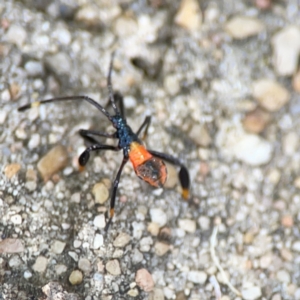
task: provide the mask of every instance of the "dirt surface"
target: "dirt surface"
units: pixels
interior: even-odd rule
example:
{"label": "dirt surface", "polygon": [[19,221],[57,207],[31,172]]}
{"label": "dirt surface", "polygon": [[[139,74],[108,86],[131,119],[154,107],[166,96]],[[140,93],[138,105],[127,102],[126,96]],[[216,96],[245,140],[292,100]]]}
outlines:
{"label": "dirt surface", "polygon": [[[300,70],[298,65],[300,48],[300,4],[297,0],[275,1],[270,0],[242,1],[150,0],[146,1],[34,0],[17,1],[5,0],[0,3],[0,241],[0,299],[192,299],[273,299],[300,299],[300,142]],[[176,170],[169,165],[169,180],[165,189],[155,189],[138,179],[130,163],[124,168],[117,195],[116,214],[108,234],[104,232],[105,214],[109,209],[109,192],[122,160],[122,153],[109,152],[93,153],[84,172],[78,172],[78,157],[87,146],[77,132],[81,128],[112,132],[112,127],[106,118],[90,104],[78,101],[50,104],[18,113],[18,107],[38,100],[67,95],[88,95],[105,106],[108,96],[106,81],[112,51],[116,51],[112,78],[114,89],[123,93],[128,124],[136,131],[148,114],[153,117],[146,141],[147,147],[178,157],[189,169],[191,180],[191,195],[189,204],[182,199]],[[112,143],[109,139],[99,138],[102,143]]]}

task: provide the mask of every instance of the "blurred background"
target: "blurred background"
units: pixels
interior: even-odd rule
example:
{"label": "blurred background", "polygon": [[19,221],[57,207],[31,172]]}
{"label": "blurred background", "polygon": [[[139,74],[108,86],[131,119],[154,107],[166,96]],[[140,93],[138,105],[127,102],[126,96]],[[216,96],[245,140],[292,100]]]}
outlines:
{"label": "blurred background", "polygon": [[[0,5],[0,299],[193,299],[273,299],[300,299],[300,171],[299,137],[300,95],[300,5],[298,0],[175,0],[102,1],[98,0],[32,0],[22,1],[4,0]],[[168,153],[180,159],[188,167],[191,178],[191,198],[188,204],[181,197],[176,168],[168,166],[169,178],[165,188],[156,190],[137,178],[131,165],[127,164],[121,177],[115,210],[116,216],[108,234],[104,233],[105,213],[109,208],[109,191],[122,159],[122,153],[109,152],[93,153],[85,171],[78,173],[78,157],[86,147],[78,132],[80,128],[111,132],[112,128],[107,119],[87,103],[77,101],[51,104],[21,112],[16,109],[27,103],[57,96],[88,95],[104,106],[108,101],[106,81],[112,51],[116,51],[112,80],[114,89],[123,94],[128,124],[136,131],[147,115],[153,116],[145,144],[151,149]]]}

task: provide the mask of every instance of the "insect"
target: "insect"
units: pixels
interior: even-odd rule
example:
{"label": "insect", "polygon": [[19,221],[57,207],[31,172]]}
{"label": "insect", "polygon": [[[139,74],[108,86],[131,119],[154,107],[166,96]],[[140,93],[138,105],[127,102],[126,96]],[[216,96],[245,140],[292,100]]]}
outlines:
{"label": "insect", "polygon": [[[114,53],[112,53],[107,80],[107,84],[109,95],[109,101],[114,111],[114,115],[110,114],[107,109],[88,96],[70,96],[54,98],[35,102],[19,107],[17,111],[23,111],[44,104],[55,102],[62,102],[70,100],[80,100],[88,102],[104,114],[116,130],[113,134],[109,133],[92,130],[79,129],[79,134],[91,143],[83,152],[79,157],[79,166],[83,169],[90,157],[90,152],[94,151],[105,150],[118,151],[123,150],[123,159],[112,186],[110,202],[109,218],[104,229],[107,231],[113,219],[116,196],[117,191],[122,171],[126,163],[130,160],[137,176],[154,187],[162,187],[166,181],[167,177],[167,169],[164,161],[168,162],[180,168],[178,175],[182,190],[182,197],[187,200],[189,197],[189,188],[190,184],[189,173],[186,167],[176,158],[170,155],[152,150],[147,150],[139,136],[144,129],[144,137],[146,137],[149,126],[151,122],[151,116],[146,116],[144,121],[136,132],[133,131],[126,121],[124,114],[123,96],[113,90],[111,78],[113,65]],[[117,146],[101,144],[94,138],[97,136],[120,140]],[[119,102],[120,109],[117,107],[116,102]]]}

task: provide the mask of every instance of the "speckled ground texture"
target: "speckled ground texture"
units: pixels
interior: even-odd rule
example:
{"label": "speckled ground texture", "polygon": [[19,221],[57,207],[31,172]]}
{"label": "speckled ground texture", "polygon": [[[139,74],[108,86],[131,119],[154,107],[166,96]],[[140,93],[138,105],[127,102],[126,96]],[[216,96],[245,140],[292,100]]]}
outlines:
{"label": "speckled ground texture", "polygon": [[[0,299],[202,299],[228,300],[233,299],[300,299],[300,142],[300,71],[299,67],[300,15],[299,1],[241,0],[198,1],[194,0],[117,0],[113,1],[95,0],[30,0],[18,1],[6,0],[0,2],[0,239]],[[182,199],[175,170],[169,167],[170,179],[166,188],[156,190],[137,178],[129,162],[124,169],[118,192],[115,218],[107,236],[104,231],[105,213],[109,208],[108,192],[122,159],[122,153],[109,152],[93,153],[84,172],[79,173],[77,159],[86,146],[78,133],[79,128],[112,131],[112,127],[104,116],[89,104],[78,101],[46,105],[19,113],[17,107],[36,100],[68,95],[89,95],[104,106],[107,102],[106,78],[111,54],[116,49],[113,76],[113,87],[124,95],[128,123],[136,130],[148,114],[153,115],[146,142],[147,147],[175,155],[189,168],[191,179],[191,198],[189,204]],[[37,169],[41,159],[53,148],[58,149],[46,164],[46,171],[62,160],[55,174],[43,174]],[[104,138],[98,138],[104,143],[112,143]]]}

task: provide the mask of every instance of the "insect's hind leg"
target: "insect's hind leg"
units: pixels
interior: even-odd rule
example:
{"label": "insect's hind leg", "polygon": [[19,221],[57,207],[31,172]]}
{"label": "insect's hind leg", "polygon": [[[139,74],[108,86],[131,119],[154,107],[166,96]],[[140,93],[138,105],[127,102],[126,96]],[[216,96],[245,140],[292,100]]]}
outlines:
{"label": "insect's hind leg", "polygon": [[136,133],[137,136],[139,136],[139,135],[144,128],[145,128],[144,134],[143,135],[142,140],[146,140],[144,139],[146,138],[148,133],[148,129],[151,123],[151,116],[146,116],[146,117],[144,121]]}
{"label": "insect's hind leg", "polygon": [[182,189],[182,197],[187,200],[189,199],[189,194],[190,180],[189,173],[186,167],[176,158],[170,155],[163,153],[151,150],[148,150],[152,155],[168,162],[172,164],[180,167],[180,170],[178,175]]}

